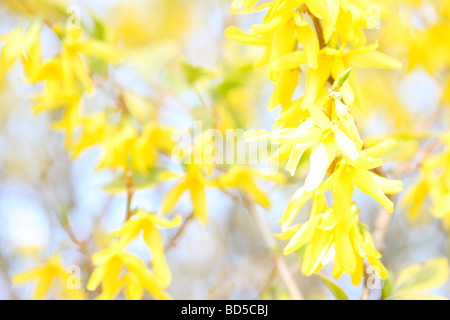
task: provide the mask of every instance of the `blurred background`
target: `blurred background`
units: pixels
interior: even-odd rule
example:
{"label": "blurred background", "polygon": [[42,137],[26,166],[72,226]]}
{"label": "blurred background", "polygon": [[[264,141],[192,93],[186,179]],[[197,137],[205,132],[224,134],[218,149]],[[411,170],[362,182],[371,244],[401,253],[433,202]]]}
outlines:
{"label": "blurred background", "polygon": [[[103,189],[114,177],[111,172],[95,170],[101,156],[100,150],[93,147],[74,160],[64,149],[64,134],[50,128],[58,113],[33,113],[30,98],[42,88],[28,84],[24,81],[20,63],[16,63],[8,73],[0,93],[0,299],[29,299],[36,285],[13,286],[9,281],[12,275],[44,263],[51,255],[61,255],[66,266],[77,265],[82,269],[82,282],[86,282],[93,268],[89,257],[105,245],[108,233],[119,228],[125,216],[126,194],[110,194]],[[211,70],[219,75],[201,83],[197,89],[201,91],[207,105],[225,104],[237,111],[245,129],[271,129],[278,111],[268,112],[266,107],[273,88],[267,77],[267,69],[252,69],[252,63],[260,50],[224,38],[224,28],[234,24],[245,30],[262,19],[264,13],[253,15],[230,14],[231,0],[126,0],[69,1],[81,10],[81,19],[89,24],[93,12],[104,20],[130,57],[125,65],[115,68],[112,74],[118,83],[150,99],[158,107],[161,121],[168,125],[190,128],[195,120],[207,120],[208,115],[195,91],[185,80],[179,60]],[[364,138],[376,140],[386,136],[398,136],[399,144],[388,156],[385,170],[389,177],[404,179],[406,189],[415,178],[414,162],[420,149],[431,142],[413,137],[428,130],[448,130],[448,112],[441,98],[444,94],[442,78],[434,75],[424,66],[410,61],[411,42],[406,40],[402,28],[422,30],[440,19],[430,6],[406,4],[396,11],[395,18],[388,17],[382,20],[380,29],[366,31],[370,41],[380,39],[380,49],[403,61],[405,68],[397,72],[364,70],[359,72],[369,110],[355,115]],[[205,228],[197,220],[189,223],[175,245],[165,253],[174,278],[168,292],[176,299],[281,299],[287,297],[287,292],[276,273],[273,258],[252,218],[246,210],[215,189],[206,192],[210,222]],[[387,232],[383,263],[394,274],[409,264],[423,262],[433,257],[450,256],[449,234],[441,222],[424,209],[418,216],[411,218],[399,205]],[[270,196],[272,205],[269,211],[258,208],[274,234],[281,231],[278,222],[289,200],[304,178],[301,170],[296,178],[281,186],[262,184]],[[333,296],[317,276],[305,277],[300,274],[299,257],[292,253],[286,260],[306,297],[310,299],[327,299]],[[162,198],[173,185],[169,183],[136,192],[132,203],[151,212],[157,211]],[[10,6],[10,1],[1,0],[0,5],[0,34],[6,34],[28,18]],[[359,205],[363,222],[372,227],[379,210],[379,204],[357,190],[354,199]],[[104,108],[110,101],[106,94],[95,91],[83,100],[83,107],[91,110]],[[58,51],[58,41],[48,29],[40,35],[44,45],[44,57],[50,57]],[[362,286],[353,288],[349,277],[344,275],[338,282],[351,298],[359,299]],[[186,193],[173,211],[187,218],[193,209]],[[138,241],[129,248],[148,263],[151,258],[144,244]],[[226,92],[226,99],[222,101],[217,97],[217,88],[226,81],[234,81],[233,89]],[[432,292],[450,298],[450,288],[448,284]],[[164,230],[163,235],[167,243],[178,230]],[[73,238],[86,243],[81,247],[73,242]],[[331,265],[323,273],[331,274]],[[63,222],[69,220],[70,230]],[[381,294],[376,289],[372,297]],[[56,291],[50,298],[57,298]],[[399,1],[391,1],[393,7]]]}

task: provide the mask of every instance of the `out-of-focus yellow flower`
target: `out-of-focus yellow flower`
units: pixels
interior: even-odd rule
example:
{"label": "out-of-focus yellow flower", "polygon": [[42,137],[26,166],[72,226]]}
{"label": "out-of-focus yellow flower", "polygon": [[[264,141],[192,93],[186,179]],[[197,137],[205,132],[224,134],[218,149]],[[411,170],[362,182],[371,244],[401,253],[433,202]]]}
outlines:
{"label": "out-of-focus yellow flower", "polygon": [[[87,285],[87,289],[91,291],[95,290],[101,283],[102,287],[102,292],[96,299],[109,300],[113,299],[117,296],[121,289],[125,287],[125,291],[129,300],[138,300],[142,298],[145,288],[154,298],[162,300],[167,300],[171,297],[161,289],[156,278],[143,262],[137,257],[129,253],[121,252],[108,258],[102,265],[97,267],[92,274]],[[127,270],[123,275],[122,268]]]}
{"label": "out-of-focus yellow flower", "polygon": [[172,150],[176,145],[176,142],[171,139],[173,128],[162,125],[151,121],[139,126],[134,122],[132,118],[126,115],[121,118],[117,123],[111,123],[106,113],[97,113],[79,120],[76,124],[82,128],[80,136],[75,140],[70,148],[73,153],[74,157],[78,156],[82,151],[91,146],[95,146],[99,145],[103,150],[103,156],[97,168],[98,169],[106,168],[127,170],[132,169],[141,173],[145,173],[156,165],[159,153],[164,153],[171,154]]}
{"label": "out-of-focus yellow flower", "polygon": [[450,133],[448,132],[441,136],[441,140],[446,148],[439,154],[427,157],[423,162],[421,166],[422,172],[416,182],[412,185],[403,199],[403,205],[409,208],[409,214],[412,216],[417,215],[424,208],[426,200],[430,197],[432,205],[431,208],[431,213],[438,218],[442,219],[445,225],[450,228],[450,140]]}
{"label": "out-of-focus yellow flower", "polygon": [[82,56],[89,57],[95,57],[107,62],[116,63],[120,61],[123,57],[123,55],[117,47],[106,42],[94,39],[82,39],[82,28],[69,28],[64,29],[62,44],[62,51],[60,57],[61,61],[63,81],[66,88],[74,88],[78,83],[82,84],[86,91],[91,92],[93,85],[89,72],[82,59]]}
{"label": "out-of-focus yellow flower", "polygon": [[[171,281],[171,275],[164,256],[164,251],[162,237],[157,227],[172,228],[180,225],[182,219],[178,216],[171,221],[169,221],[160,216],[138,209],[132,217],[124,223],[121,229],[112,233],[111,235],[119,238],[111,246],[93,255],[92,260],[97,267],[92,274],[87,285],[87,290],[95,290],[102,283],[102,293],[96,298],[101,299],[113,299],[123,287],[129,299],[141,299],[145,288],[152,296],[158,299],[169,299],[170,297],[162,289],[168,287]],[[126,247],[141,234],[142,232],[144,239],[151,251],[153,272],[149,270],[145,264],[137,257],[124,251]],[[123,269],[126,270],[124,275]]]}
{"label": "out-of-focus yellow flower", "polygon": [[19,0],[21,1],[13,0],[5,0],[6,4],[10,6],[12,9],[22,13],[40,17],[44,17],[50,21],[54,22],[63,20],[67,18],[67,9],[69,5],[66,0]]}
{"label": "out-of-focus yellow flower", "polygon": [[[301,99],[298,105],[294,104],[289,108],[284,108],[281,113],[275,127],[290,127],[293,122],[291,116],[294,108],[307,109],[308,104],[315,104],[326,103],[327,90],[324,85],[329,78],[337,79],[342,74],[350,67],[355,68],[373,68],[396,69],[401,68],[401,63],[397,60],[376,50],[379,45],[375,43],[364,47],[360,47],[346,52],[343,47],[339,50],[329,48],[325,48],[320,51],[318,69],[310,68],[307,72],[305,94]],[[344,83],[341,89],[343,102],[348,106],[352,107],[354,103],[363,110],[367,109],[363,98],[361,94],[361,89],[358,79],[353,72],[346,83]],[[297,60],[295,54],[286,55],[276,61],[273,67],[279,70],[288,70],[299,66],[305,61]]]}
{"label": "out-of-focus yellow flower", "polygon": [[42,65],[36,73],[30,71],[29,81],[37,82],[40,81],[45,81],[44,91],[34,97],[35,103],[33,107],[34,112],[38,113],[40,112],[52,110],[65,107],[70,107],[71,104],[77,107],[81,98],[81,94],[73,88],[65,87],[62,81],[63,77],[63,68],[61,64],[61,60],[59,58],[55,58]]}
{"label": "out-of-focus yellow flower", "polygon": [[0,37],[0,42],[4,42],[0,57],[0,80],[3,79],[7,71],[19,57],[23,56],[29,52],[28,58],[24,60],[27,61],[25,69],[28,74],[35,74],[40,66],[40,47],[39,36],[41,28],[41,23],[37,22],[33,22],[24,33],[24,27],[20,27],[7,34]]}
{"label": "out-of-focus yellow flower", "polygon": [[120,253],[128,246],[130,242],[137,238],[142,232],[144,240],[151,250],[152,258],[152,264],[155,278],[161,287],[166,287],[170,284],[171,278],[170,271],[167,265],[164,255],[163,241],[160,233],[157,227],[170,228],[174,228],[181,224],[181,219],[179,215],[171,221],[169,221],[162,217],[155,214],[148,213],[142,209],[138,209],[131,219],[126,221],[120,230],[111,233],[111,236],[118,237],[118,241],[104,250],[93,255],[92,260],[95,265],[99,265],[103,264],[112,257]]}
{"label": "out-of-focus yellow flower", "polygon": [[132,0],[125,3],[119,3],[113,6],[109,12],[108,19],[112,28],[117,34],[121,43],[132,50],[140,46],[144,46],[154,41],[167,41],[173,38],[177,39],[189,29],[192,16],[185,14],[190,7],[188,2],[180,2],[176,0],[167,0],[163,2],[157,2],[146,0]]}
{"label": "out-of-focus yellow flower", "polygon": [[73,280],[74,275],[66,271],[59,257],[54,256],[47,260],[44,266],[37,267],[16,275],[12,279],[13,284],[22,284],[37,279],[37,286],[33,298],[35,300],[40,300],[49,294],[52,285],[55,281],[60,283],[63,290],[63,295],[70,299],[82,300],[86,297],[81,289],[77,287],[75,282],[79,283],[80,279]]}
{"label": "out-of-focus yellow flower", "polygon": [[265,180],[281,183],[286,179],[279,173],[268,174],[252,168],[244,166],[232,166],[227,172],[219,176],[216,181],[218,186],[223,189],[232,188],[237,188],[251,197],[253,201],[265,208],[270,208],[270,200],[262,190],[258,186],[255,182],[254,179],[259,177]]}
{"label": "out-of-focus yellow flower", "polygon": [[202,224],[206,225],[208,222],[208,217],[206,200],[205,187],[212,186],[212,182],[207,179],[201,169],[196,165],[190,164],[186,166],[186,173],[178,177],[177,185],[167,193],[161,205],[161,211],[165,214],[171,212],[181,196],[185,191],[189,191],[193,207],[193,212]]}

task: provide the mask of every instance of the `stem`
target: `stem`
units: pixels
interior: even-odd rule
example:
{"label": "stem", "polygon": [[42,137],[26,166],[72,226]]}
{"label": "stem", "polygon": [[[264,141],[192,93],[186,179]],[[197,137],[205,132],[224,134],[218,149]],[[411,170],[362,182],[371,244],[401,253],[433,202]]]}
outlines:
{"label": "stem", "polygon": [[[384,249],[384,240],[389,226],[392,219],[392,215],[383,208],[381,208],[377,216],[375,223],[375,229],[373,233],[373,237],[375,248],[381,253]],[[318,36],[320,49],[323,49],[326,45],[325,40],[323,34],[323,29],[320,20],[308,11],[308,13],[312,19],[315,27],[316,32]],[[370,290],[367,285],[367,281],[370,275],[367,272],[366,264],[364,267],[364,286],[361,295],[361,300],[368,300],[370,297]],[[383,172],[382,168],[377,168],[373,171],[381,176],[386,177],[385,173]],[[328,80],[329,84],[334,84],[334,80],[331,75]],[[389,199],[394,202],[396,196],[388,195]]]}
{"label": "stem", "polygon": [[131,169],[127,169],[126,174],[126,183],[127,195],[126,214],[126,220],[130,219],[132,211],[131,210],[131,204],[132,198],[134,194],[133,177],[133,170]]}
{"label": "stem", "polygon": [[174,236],[168,243],[164,248],[166,252],[175,246],[177,246],[176,245],[178,241],[184,233],[185,232],[187,227],[192,220],[194,216],[194,215],[192,212],[186,219],[182,225]]}
{"label": "stem", "polygon": [[310,12],[309,14],[313,21],[314,27],[315,27],[319,42],[320,49],[323,49],[326,45],[323,33],[323,29],[321,23],[318,18],[313,15]]}
{"label": "stem", "polygon": [[206,110],[208,107],[208,106],[204,98],[203,97],[203,96],[195,84],[193,84],[193,88],[200,101],[202,105],[202,108],[203,106]]}
{"label": "stem", "polygon": [[243,195],[242,200],[251,216],[255,219],[256,223],[260,230],[267,245],[271,250],[274,257],[275,265],[279,272],[283,282],[288,290],[291,297],[295,300],[303,300],[304,298],[293,277],[284,259],[284,257],[279,247],[274,239],[273,240],[272,234],[265,220],[262,218],[255,205],[247,196]]}
{"label": "stem", "polygon": [[364,265],[363,283],[364,285],[361,294],[360,300],[369,300],[371,291],[367,285],[367,281],[368,281],[370,275],[367,272],[367,265]]}

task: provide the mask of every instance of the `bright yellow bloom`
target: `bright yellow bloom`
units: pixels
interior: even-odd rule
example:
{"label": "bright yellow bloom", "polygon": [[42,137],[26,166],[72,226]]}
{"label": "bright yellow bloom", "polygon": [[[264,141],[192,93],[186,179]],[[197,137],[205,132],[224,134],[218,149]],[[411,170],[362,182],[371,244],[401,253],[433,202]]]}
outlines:
{"label": "bright yellow bloom", "polygon": [[[308,68],[306,79],[305,95],[299,100],[298,104],[294,104],[287,108],[283,108],[275,127],[291,127],[293,123],[292,117],[293,113],[298,112],[298,108],[305,110],[309,104],[320,105],[327,102],[327,90],[325,83],[331,78],[336,79],[350,67],[357,68],[373,68],[396,69],[401,67],[400,62],[376,50],[379,44],[374,44],[354,49],[346,52],[344,46],[339,50],[329,48],[321,49],[319,56],[319,64],[317,69]],[[348,106],[352,107],[354,103],[363,110],[367,109],[363,98],[361,94],[361,89],[356,74],[352,73],[347,81],[340,90],[342,94],[343,102]],[[298,60],[294,53],[290,55],[286,55],[275,62],[274,67],[278,70],[288,70],[298,67],[306,61]]]}
{"label": "bright yellow bloom", "polygon": [[[145,288],[154,298],[162,300],[166,300],[171,299],[169,295],[163,291],[154,275],[152,273],[140,259],[133,255],[125,252],[120,252],[110,257],[94,270],[87,285],[87,289],[93,291],[101,284],[102,286],[102,292],[96,299],[109,300],[114,299],[124,286],[128,299],[137,300],[141,299]],[[123,275],[123,268],[127,269]]]}
{"label": "bright yellow bloom", "polygon": [[13,284],[22,284],[37,279],[38,282],[35,293],[33,297],[34,300],[40,300],[49,294],[52,285],[55,281],[58,282],[63,290],[63,295],[69,299],[74,299],[81,300],[86,298],[83,291],[78,288],[76,282],[81,280],[77,279],[73,280],[74,275],[66,271],[59,257],[54,256],[47,260],[44,266],[37,267],[16,275],[12,279]]}
{"label": "bright yellow bloom", "polygon": [[[279,143],[284,148],[288,147],[290,151],[290,157],[285,168],[293,175],[294,175],[300,159],[305,151],[312,148],[312,152],[310,158],[310,171],[306,179],[305,186],[305,191],[312,191],[316,189],[322,181],[331,163],[335,160],[337,151],[339,151],[348,158],[354,160],[359,157],[359,150],[352,140],[340,129],[340,125],[338,121],[330,121],[328,117],[317,107],[309,106],[309,110],[312,117],[304,121],[298,128],[292,129],[284,129],[277,133],[270,134],[266,136],[260,136],[255,139],[260,140],[267,137],[271,139],[272,143]],[[341,112],[343,117],[347,116]]]}
{"label": "bright yellow bloom", "polygon": [[81,84],[86,91],[89,92],[93,89],[93,84],[88,70],[82,57],[95,57],[107,62],[116,63],[122,59],[122,53],[114,46],[102,41],[91,39],[82,39],[82,28],[66,28],[64,31],[62,45],[62,51],[60,57],[61,61],[63,81],[66,88],[76,88],[76,84]]}
{"label": "bright yellow bloom", "polygon": [[[93,255],[92,260],[97,267],[92,274],[87,286],[87,290],[95,290],[102,283],[102,293],[96,298],[101,299],[112,299],[124,288],[129,299],[141,299],[145,289],[157,299],[171,299],[162,289],[169,286],[171,279],[171,275],[164,256],[164,251],[162,237],[157,227],[168,228],[172,228],[181,224],[181,218],[178,216],[171,221],[169,221],[162,217],[139,209],[134,214],[129,220],[127,220],[120,230],[113,232],[111,235],[119,238],[111,246]],[[126,247],[142,233],[144,240],[151,250],[153,273],[147,267],[140,259],[133,255],[125,252]],[[122,269],[126,270],[125,275]]]}
{"label": "bright yellow bloom", "polygon": [[35,101],[33,108],[36,113],[47,111],[70,106],[73,103],[78,106],[81,95],[78,91],[72,88],[65,87],[63,81],[63,67],[59,58],[55,58],[42,65],[36,73],[30,73],[29,80],[34,82],[45,81],[45,86],[44,91],[34,97]]}
{"label": "bright yellow bloom", "polygon": [[212,186],[213,183],[207,179],[201,169],[196,165],[186,165],[186,173],[183,175],[174,175],[178,178],[177,184],[165,197],[161,205],[161,210],[164,215],[171,212],[181,196],[185,191],[189,191],[193,207],[193,213],[204,226],[208,223],[208,217],[206,200],[205,187]]}
{"label": "bright yellow bloom", "polygon": [[232,5],[233,10],[244,7],[243,12],[250,13],[268,8],[269,10],[264,20],[268,28],[272,29],[280,26],[286,17],[295,13],[294,10],[298,8],[298,12],[303,13],[308,10],[316,17],[322,20],[324,25],[323,32],[324,41],[328,43],[332,35],[339,36],[344,43],[349,41],[356,45],[364,45],[366,38],[362,29],[367,28],[375,28],[378,19],[387,14],[387,8],[378,1],[368,0],[338,0],[334,1],[302,0],[294,0],[287,2],[277,0],[262,4],[256,9],[252,8],[260,1],[234,1]]}
{"label": "bright yellow bloom", "polygon": [[369,232],[365,231],[359,224],[359,213],[354,205],[350,208],[352,217],[350,229],[339,218],[334,206],[327,209],[325,199],[321,195],[322,199],[316,202],[311,213],[310,219],[304,224],[291,227],[277,237],[281,239],[291,240],[284,250],[284,254],[289,254],[306,245],[306,249],[302,264],[302,272],[307,276],[317,272],[331,261],[335,260],[333,272],[333,277],[338,278],[345,272],[352,276],[352,283],[357,286],[361,281],[364,270],[364,258],[366,258],[381,278],[384,279],[388,276],[388,272],[380,262],[381,254],[375,250],[372,238]]}
{"label": "bright yellow bloom", "polygon": [[218,186],[223,189],[234,188],[240,189],[243,192],[251,197],[251,199],[263,207],[268,209],[270,206],[270,200],[254,181],[255,178],[259,177],[269,181],[274,181],[278,183],[284,182],[284,178],[280,173],[268,174],[255,169],[244,166],[232,166],[229,171],[219,176],[216,181]]}
{"label": "bright yellow bloom", "polygon": [[23,27],[18,28],[7,34],[0,37],[0,42],[4,42],[0,57],[0,80],[3,80],[4,76],[8,70],[18,58],[29,53],[30,54],[26,60],[30,62],[26,64],[26,73],[35,73],[36,69],[40,67],[38,63],[40,62],[39,58],[40,52],[39,36],[41,28],[41,23],[35,22],[30,25],[30,26],[25,33]]}
{"label": "bright yellow bloom", "polygon": [[67,19],[67,10],[69,3],[65,0],[19,0],[21,1],[13,0],[5,0],[5,2],[13,9],[26,14],[32,14],[41,17],[45,16],[50,21],[63,21]]}
{"label": "bright yellow bloom", "polygon": [[167,265],[164,255],[163,241],[160,233],[157,227],[172,228],[179,226],[181,223],[181,219],[179,215],[171,221],[169,221],[162,217],[155,214],[148,213],[142,209],[138,209],[131,219],[126,221],[120,230],[111,233],[111,235],[118,238],[117,242],[104,250],[93,255],[92,260],[95,265],[99,265],[103,264],[112,257],[123,252],[128,245],[142,233],[145,241],[151,251],[152,257],[152,265],[154,272],[154,276],[156,280],[161,287],[166,287],[170,284],[171,278],[170,271]]}
{"label": "bright yellow bloom", "polygon": [[[85,149],[92,146],[100,146],[103,151],[103,156],[97,168],[98,169],[106,168],[127,170],[132,169],[141,173],[146,173],[156,166],[159,154],[164,153],[171,154],[172,150],[176,145],[176,142],[171,139],[173,128],[161,125],[154,122],[147,122],[140,127],[135,123],[131,117],[125,114],[117,123],[111,123],[110,119],[106,113],[97,113],[84,118],[75,123],[81,127],[81,134],[72,144],[71,149],[75,158]],[[111,119],[115,116],[111,114]]]}
{"label": "bright yellow bloom", "polygon": [[[365,257],[383,279],[387,277],[387,271],[379,261],[380,255],[375,249],[369,232],[362,229],[359,223],[359,213],[352,201],[355,186],[375,199],[392,213],[393,203],[385,194],[399,193],[403,187],[401,181],[387,179],[370,171],[384,164],[381,160],[375,158],[394,145],[391,140],[365,150],[351,111],[356,104],[360,109],[366,110],[360,86],[355,73],[350,74],[350,68],[374,68],[397,69],[401,67],[400,62],[378,51],[378,44],[366,45],[366,37],[362,29],[375,27],[382,15],[386,14],[386,7],[376,1],[360,0],[319,1],[315,0],[272,1],[257,6],[259,1],[233,1],[233,12],[242,7],[244,14],[268,9],[262,23],[251,27],[248,34],[235,27],[228,28],[225,32],[226,36],[243,43],[263,47],[264,51],[254,65],[269,64],[269,79],[276,84],[269,104],[269,111],[281,105],[281,110],[274,127],[281,130],[248,137],[249,140],[267,140],[280,145],[277,155],[280,163],[287,160],[286,169],[294,175],[304,152],[311,150],[309,171],[304,184],[293,196],[280,221],[284,233],[282,237],[291,240],[286,249],[286,255],[307,244],[301,271],[307,275],[316,272],[330,261],[335,260],[333,275],[338,278],[343,272],[350,274],[354,284],[359,284],[362,277]],[[306,223],[300,226],[289,228],[300,210],[309,200],[313,201],[310,218]],[[300,71],[304,70],[306,64],[306,90],[301,98],[293,99],[299,80]],[[335,203],[328,207],[324,193],[330,189]],[[324,181],[328,172],[329,177]]]}
{"label": "bright yellow bloom", "polygon": [[[335,202],[335,211],[339,218],[345,225],[350,226],[352,221],[351,210],[353,189],[355,185],[362,191],[371,196],[389,211],[392,212],[393,208],[393,203],[384,194],[394,194],[400,192],[403,186],[402,182],[397,180],[390,180],[369,171],[367,171],[382,166],[383,161],[375,158],[393,146],[394,142],[392,140],[388,140],[361,152],[361,157],[355,160],[344,159],[337,163],[335,172],[319,187],[317,192],[321,194],[332,188],[333,197]],[[280,222],[284,230],[291,224],[300,209],[307,201],[313,197],[314,193],[308,190],[303,186],[295,193]]]}
{"label": "bright yellow bloom", "polygon": [[439,154],[426,158],[422,164],[422,173],[419,178],[408,191],[403,200],[403,205],[409,206],[409,214],[412,216],[417,215],[423,208],[428,197],[432,200],[431,213],[438,218],[442,219],[445,225],[450,228],[450,133],[441,134],[441,140],[445,146],[444,150]]}
{"label": "bright yellow bloom", "polygon": [[[358,208],[352,202],[353,190],[355,186],[375,199],[387,209],[392,212],[394,203],[384,194],[394,194],[401,191],[403,185],[401,181],[387,179],[369,171],[382,165],[382,161],[375,158],[385,152],[393,146],[393,141],[389,140],[362,151],[359,158],[355,160],[345,159],[337,163],[334,173],[315,191],[308,191],[303,185],[293,196],[280,222],[284,233],[279,237],[291,240],[285,250],[285,254],[289,254],[307,244],[302,268],[302,272],[307,275],[317,272],[335,258],[333,274],[337,279],[344,272],[351,274],[353,285],[358,285],[362,278],[364,263],[362,259],[366,258],[381,278],[387,278],[387,271],[378,259],[382,256],[375,250],[370,232],[360,229]],[[301,208],[312,198],[313,203],[309,220],[303,225],[290,227]],[[324,193],[331,188],[334,204],[328,208]]]}

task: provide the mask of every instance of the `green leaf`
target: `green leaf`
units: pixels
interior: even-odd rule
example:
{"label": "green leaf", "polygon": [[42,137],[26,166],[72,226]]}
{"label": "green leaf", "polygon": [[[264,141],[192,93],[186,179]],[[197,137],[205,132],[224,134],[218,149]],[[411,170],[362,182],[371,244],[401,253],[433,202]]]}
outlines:
{"label": "green leaf", "polygon": [[182,66],[182,70],[188,83],[193,84],[200,80],[216,78],[217,74],[214,70],[207,68],[193,65],[183,60],[181,64]]}
{"label": "green leaf", "polygon": [[441,286],[447,282],[449,275],[449,266],[448,259],[444,257],[440,257],[427,261],[424,265],[418,264],[414,264],[402,269],[396,278],[393,287],[393,291],[395,294],[403,292],[432,289]]}
{"label": "green leaf", "polygon": [[221,99],[229,93],[238,88],[247,86],[252,75],[254,71],[253,64],[246,64],[239,67],[228,66],[223,76],[224,78],[222,82],[213,90],[212,95],[215,100]]}
{"label": "green leaf", "polygon": [[[138,173],[134,173],[132,181],[133,181],[133,185],[135,189],[144,189],[150,187],[159,181],[158,179],[165,170],[160,168],[152,168],[148,173],[144,174]],[[117,193],[126,192],[127,190],[127,179],[124,173],[122,175],[114,179],[112,182],[102,188],[106,191],[113,194]]]}
{"label": "green leaf", "polygon": [[212,108],[200,107],[196,107],[191,109],[193,115],[195,120],[197,121],[201,121],[202,125],[202,129],[205,130],[212,128],[214,128],[214,125],[216,120],[214,117],[213,110]]}
{"label": "green leaf", "polygon": [[93,37],[99,40],[105,40],[106,36],[106,28],[104,23],[100,18],[95,15],[96,16],[92,16],[93,23],[92,32]]}
{"label": "green leaf", "polygon": [[325,284],[330,290],[333,294],[337,300],[348,300],[348,297],[344,291],[334,282],[323,275],[321,274],[317,274],[317,275]]}
{"label": "green leaf", "polygon": [[108,68],[108,64],[104,61],[103,60],[96,57],[88,57],[87,62],[88,60],[89,69],[92,70],[93,73],[99,75],[106,75],[107,70]]}
{"label": "green leaf", "polygon": [[60,221],[61,225],[66,226],[68,223],[68,211],[66,207],[67,206],[61,205],[60,209],[57,211],[57,215]]}
{"label": "green leaf", "polygon": [[[106,28],[104,22],[93,10],[89,9],[89,10],[93,24],[92,28],[90,32],[93,38],[103,41],[106,39]],[[108,64],[103,60],[96,57],[88,57],[89,69],[93,71],[93,73],[104,76],[107,72]]]}
{"label": "green leaf", "polygon": [[352,70],[352,68],[349,68],[340,75],[335,81],[333,85],[333,89],[339,89],[342,87],[349,77]]}
{"label": "green leaf", "polygon": [[390,271],[388,277],[385,281],[382,290],[382,294],[381,299],[384,300],[388,299],[392,294],[392,289],[393,279],[392,274]]}
{"label": "green leaf", "polygon": [[404,293],[397,295],[392,296],[385,300],[448,300],[444,297],[443,297],[427,293],[413,292]]}
{"label": "green leaf", "polygon": [[420,130],[422,131],[406,132],[400,132],[396,134],[392,137],[396,138],[396,140],[400,139],[409,140],[422,140],[431,138],[435,136],[435,133],[429,130]]}

